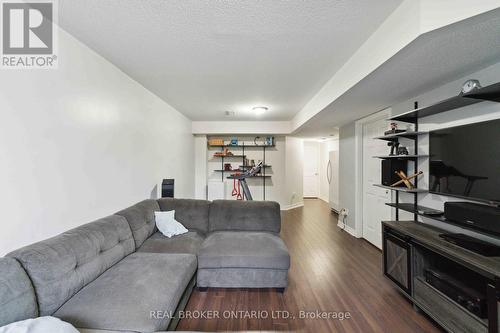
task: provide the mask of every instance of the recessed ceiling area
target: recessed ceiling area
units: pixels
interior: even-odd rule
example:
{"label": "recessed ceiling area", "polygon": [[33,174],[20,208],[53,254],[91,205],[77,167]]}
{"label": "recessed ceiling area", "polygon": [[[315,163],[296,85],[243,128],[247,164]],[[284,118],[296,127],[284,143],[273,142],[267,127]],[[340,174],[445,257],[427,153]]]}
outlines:
{"label": "recessed ceiling area", "polygon": [[[302,137],[323,136],[329,133],[332,128],[341,126],[434,89],[446,83],[463,77],[498,62],[500,58],[500,44],[497,39],[500,34],[500,9],[496,9],[422,35],[369,75],[347,92],[301,126],[294,134]],[[460,92],[461,87],[457,86],[456,95]]]}
{"label": "recessed ceiling area", "polygon": [[[232,120],[290,120],[318,91],[374,31],[396,8],[403,0],[352,0],[334,1],[328,0],[252,1],[142,0],[80,0],[59,2],[59,23],[62,28],[97,52],[152,92],[193,120],[228,120],[228,111]],[[251,110],[256,106],[267,106],[268,111],[258,114]]]}

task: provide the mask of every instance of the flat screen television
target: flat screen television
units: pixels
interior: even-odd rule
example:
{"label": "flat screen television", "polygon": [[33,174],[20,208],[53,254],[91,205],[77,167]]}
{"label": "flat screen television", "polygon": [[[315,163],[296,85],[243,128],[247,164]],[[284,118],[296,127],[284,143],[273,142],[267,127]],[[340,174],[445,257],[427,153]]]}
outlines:
{"label": "flat screen television", "polygon": [[429,185],[430,192],[444,195],[453,196],[500,205],[500,119],[437,130],[430,132],[429,137],[430,172]]}

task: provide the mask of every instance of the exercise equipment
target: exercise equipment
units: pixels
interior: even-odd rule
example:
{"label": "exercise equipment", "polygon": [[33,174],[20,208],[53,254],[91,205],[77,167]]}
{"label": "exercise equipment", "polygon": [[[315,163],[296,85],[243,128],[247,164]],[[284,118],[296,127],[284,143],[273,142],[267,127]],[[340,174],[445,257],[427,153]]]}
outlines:
{"label": "exercise equipment", "polygon": [[[233,187],[232,196],[236,196],[238,200],[243,200],[244,198],[247,200],[253,200],[252,196],[247,183],[246,178],[254,176],[260,172],[263,166],[263,162],[261,160],[257,165],[250,169],[244,172],[240,173],[236,173],[232,175],[227,177],[229,179],[233,179]],[[242,196],[241,189],[244,191]]]}

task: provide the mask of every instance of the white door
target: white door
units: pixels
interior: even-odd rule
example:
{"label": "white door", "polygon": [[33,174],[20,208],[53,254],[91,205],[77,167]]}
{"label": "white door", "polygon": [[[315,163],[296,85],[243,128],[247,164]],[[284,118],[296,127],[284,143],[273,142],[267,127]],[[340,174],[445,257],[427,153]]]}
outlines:
{"label": "white door", "polygon": [[329,170],[330,174],[329,181],[330,179],[329,190],[329,199],[331,208],[338,212],[340,210],[339,197],[339,160],[338,155],[339,157],[338,151],[329,151]]}
{"label": "white door", "polygon": [[387,128],[387,122],[384,118],[363,124],[363,218],[362,223],[363,229],[363,238],[379,248],[382,248],[382,240],[381,221],[391,219],[391,208],[384,203],[391,201],[391,195],[390,191],[372,185],[381,183],[381,160],[373,157],[379,155],[388,155],[388,147],[386,141],[372,139],[382,134]]}
{"label": "white door", "polygon": [[304,144],[304,164],[303,197],[312,197],[314,198],[319,197],[319,161],[320,157],[319,150],[319,142],[309,142],[305,141]]}

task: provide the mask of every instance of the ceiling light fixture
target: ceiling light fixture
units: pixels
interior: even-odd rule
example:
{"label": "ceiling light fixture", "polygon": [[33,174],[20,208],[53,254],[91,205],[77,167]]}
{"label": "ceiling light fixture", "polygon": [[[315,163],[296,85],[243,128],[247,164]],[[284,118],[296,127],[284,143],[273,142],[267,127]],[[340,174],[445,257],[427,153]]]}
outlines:
{"label": "ceiling light fixture", "polygon": [[260,115],[266,112],[267,110],[268,112],[268,107],[260,106],[255,106],[257,107],[253,107],[252,110],[256,115]]}

